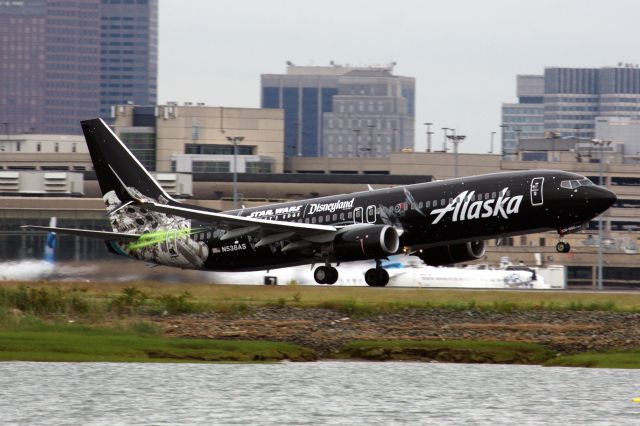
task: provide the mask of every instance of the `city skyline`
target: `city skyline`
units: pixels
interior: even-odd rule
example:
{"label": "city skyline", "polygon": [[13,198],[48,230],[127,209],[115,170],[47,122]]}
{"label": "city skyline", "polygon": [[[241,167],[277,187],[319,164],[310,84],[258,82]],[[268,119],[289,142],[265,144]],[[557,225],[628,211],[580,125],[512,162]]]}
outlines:
{"label": "city skyline", "polygon": [[303,3],[287,0],[264,2],[223,0],[213,3],[202,0],[189,0],[187,9],[184,2],[160,0],[160,45],[159,102],[174,101],[205,102],[209,105],[256,107],[260,106],[260,74],[282,72],[287,60],[299,65],[328,65],[332,60],[339,64],[370,65],[397,62],[396,74],[416,76],[416,139],[418,151],[426,146],[426,127],[421,123],[432,122],[434,148],[442,149],[442,127],[454,128],[468,137],[460,147],[460,152],[485,152],[489,150],[491,131],[499,132],[494,149],[498,153],[501,103],[516,100],[514,88],[517,74],[542,74],[545,67],[598,67],[615,66],[620,62],[640,62],[631,56],[635,46],[629,34],[640,6],[633,1],[621,0],[615,2],[566,0],[562,2],[547,0],[531,3],[497,1],[476,2],[468,0],[445,2],[404,1],[392,7],[381,1]]}

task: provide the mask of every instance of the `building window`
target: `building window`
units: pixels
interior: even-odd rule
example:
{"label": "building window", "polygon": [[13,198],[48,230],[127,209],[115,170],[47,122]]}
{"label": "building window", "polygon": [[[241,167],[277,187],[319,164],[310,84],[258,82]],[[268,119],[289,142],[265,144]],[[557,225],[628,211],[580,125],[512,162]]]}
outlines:
{"label": "building window", "polygon": [[[185,144],[185,154],[195,154],[218,155],[233,155],[234,153],[233,145],[202,144]],[[237,155],[254,155],[255,146],[251,146],[237,145]]]}
{"label": "building window", "polygon": [[192,161],[192,173],[226,173],[230,172],[230,166],[229,162],[211,161]]}
{"label": "building window", "polygon": [[156,161],[156,141],[155,134],[141,133],[124,133],[120,135],[123,142],[146,169],[151,171],[155,171]]}
{"label": "building window", "polygon": [[264,162],[247,162],[246,165],[246,172],[249,173],[271,173],[272,171],[271,164],[272,163],[263,161]]}

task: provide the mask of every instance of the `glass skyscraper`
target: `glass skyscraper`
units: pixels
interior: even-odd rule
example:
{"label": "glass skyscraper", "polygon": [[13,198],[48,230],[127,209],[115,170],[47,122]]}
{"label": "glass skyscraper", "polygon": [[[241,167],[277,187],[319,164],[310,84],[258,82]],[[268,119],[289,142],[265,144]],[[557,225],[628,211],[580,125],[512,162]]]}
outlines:
{"label": "glass skyscraper", "polygon": [[115,105],[131,103],[137,105],[155,105],[157,100],[158,24],[158,0],[101,0],[100,77],[100,116],[104,118],[111,117],[111,108]]}
{"label": "glass skyscraper", "polygon": [[[370,155],[387,155],[387,142],[398,148],[413,147],[413,128],[415,104],[415,80],[410,77],[398,77],[391,74],[392,67],[352,67],[336,65],[326,66],[296,66],[288,63],[287,74],[265,74],[261,76],[261,108],[283,108],[285,116],[285,156],[358,156],[355,150],[349,152],[347,143],[338,145],[338,139],[356,137],[356,129],[362,132],[360,138],[364,139],[368,134],[373,140],[373,145],[385,147],[383,151],[374,151],[373,146],[366,152]],[[352,127],[346,127],[347,119],[357,117],[359,121],[349,122]],[[368,106],[375,101],[375,112]],[[386,143],[376,145],[381,137]],[[374,127],[377,129],[372,137],[370,130]],[[344,147],[343,152],[337,152],[339,146]],[[398,114],[392,120],[389,115]]]}
{"label": "glass skyscraper", "polygon": [[625,117],[633,119],[640,119],[640,68],[634,65],[620,63],[618,67],[588,68],[568,68],[556,67],[546,68],[543,75],[518,76],[518,103],[503,103],[502,108],[503,138],[503,155],[507,157],[516,152],[518,139],[525,138],[537,138],[552,134],[561,137],[573,137],[590,139],[595,137],[596,117]]}
{"label": "glass skyscraper", "polygon": [[0,2],[0,124],[4,133],[80,134],[81,130],[79,120],[100,116],[109,119],[110,106],[130,102],[152,104],[156,102],[157,46],[157,0],[14,0]]}

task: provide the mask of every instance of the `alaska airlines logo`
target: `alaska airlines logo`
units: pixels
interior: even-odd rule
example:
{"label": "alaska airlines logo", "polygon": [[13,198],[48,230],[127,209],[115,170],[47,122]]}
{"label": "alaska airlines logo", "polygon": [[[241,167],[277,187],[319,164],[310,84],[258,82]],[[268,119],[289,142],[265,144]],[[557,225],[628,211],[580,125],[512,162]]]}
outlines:
{"label": "alaska airlines logo", "polygon": [[354,198],[350,200],[346,201],[339,200],[331,203],[325,203],[319,204],[315,203],[309,204],[309,210],[307,214],[313,214],[317,212],[328,212],[332,213],[338,210],[344,210],[353,208]]}
{"label": "alaska airlines logo", "polygon": [[510,214],[517,214],[523,197],[522,195],[511,197],[505,196],[509,188],[504,188],[499,194],[498,199],[479,200],[471,203],[475,191],[465,191],[461,193],[446,206],[441,208],[432,210],[430,215],[438,215],[431,224],[437,224],[447,213],[452,212],[452,222],[473,219],[495,217],[499,215],[505,219],[508,219]]}

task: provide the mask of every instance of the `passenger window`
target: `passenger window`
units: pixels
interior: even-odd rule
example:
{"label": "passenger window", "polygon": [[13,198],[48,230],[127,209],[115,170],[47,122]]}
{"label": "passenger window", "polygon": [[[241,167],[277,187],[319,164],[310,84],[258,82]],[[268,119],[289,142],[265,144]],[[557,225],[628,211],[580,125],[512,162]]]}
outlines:
{"label": "passenger window", "polygon": [[446,201],[445,199],[441,199],[441,206],[445,206],[446,202]]}
{"label": "passenger window", "polygon": [[318,219],[318,223],[323,223],[323,216],[319,216]]}
{"label": "passenger window", "polygon": [[332,217],[333,222],[334,221],[337,221],[337,214],[334,213]]}
{"label": "passenger window", "polygon": [[428,208],[430,207],[430,201],[426,201],[425,203],[425,207]]}
{"label": "passenger window", "polygon": [[424,204],[423,205],[423,201],[421,201],[418,203],[418,207],[421,209],[422,209]]}
{"label": "passenger window", "polygon": [[349,211],[347,215],[347,217],[349,220],[352,219],[353,215],[353,212],[351,211]]}
{"label": "passenger window", "polygon": [[305,218],[304,221],[305,223],[309,223],[309,218]]}
{"label": "passenger window", "polygon": [[345,220],[344,212],[341,212],[340,215],[340,220]]}
{"label": "passenger window", "polygon": [[496,198],[496,193],[494,192],[491,193],[491,198]]}
{"label": "passenger window", "polygon": [[316,218],[314,217],[311,218],[311,223],[314,224],[316,223]]}

